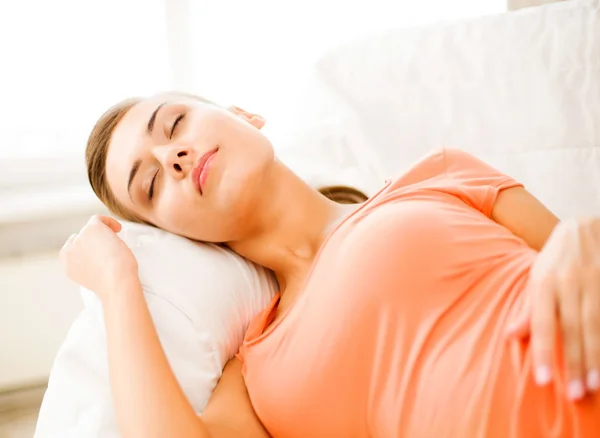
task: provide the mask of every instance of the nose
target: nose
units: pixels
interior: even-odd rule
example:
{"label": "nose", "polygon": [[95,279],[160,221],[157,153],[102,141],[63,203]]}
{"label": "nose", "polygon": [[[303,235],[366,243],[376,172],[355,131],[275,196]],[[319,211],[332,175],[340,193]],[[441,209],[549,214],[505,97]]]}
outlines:
{"label": "nose", "polygon": [[192,151],[188,148],[181,146],[173,145],[171,146],[159,146],[153,149],[153,154],[163,168],[166,173],[177,179],[184,179],[192,169],[193,163]]}

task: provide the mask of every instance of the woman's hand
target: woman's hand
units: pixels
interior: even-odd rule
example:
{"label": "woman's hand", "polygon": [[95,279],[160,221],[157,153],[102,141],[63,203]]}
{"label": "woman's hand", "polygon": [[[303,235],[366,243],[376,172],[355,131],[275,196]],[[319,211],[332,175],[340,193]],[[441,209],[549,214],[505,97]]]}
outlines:
{"label": "woman's hand", "polygon": [[96,293],[104,301],[112,292],[119,281],[137,278],[137,262],[132,252],[116,233],[122,229],[120,223],[114,219],[104,216],[93,216],[78,234],[72,235],[67,241],[60,252],[60,257],[69,278],[76,283]]}
{"label": "woman's hand", "polygon": [[574,219],[562,222],[554,230],[531,270],[529,284],[532,303],[528,323],[516,328],[515,332],[530,335],[535,377],[536,382],[540,385],[547,385],[553,378],[551,365],[555,357],[557,333],[562,341],[562,356],[565,362],[568,396],[574,400],[583,398],[587,392],[597,392],[600,388],[600,218],[579,220]]}

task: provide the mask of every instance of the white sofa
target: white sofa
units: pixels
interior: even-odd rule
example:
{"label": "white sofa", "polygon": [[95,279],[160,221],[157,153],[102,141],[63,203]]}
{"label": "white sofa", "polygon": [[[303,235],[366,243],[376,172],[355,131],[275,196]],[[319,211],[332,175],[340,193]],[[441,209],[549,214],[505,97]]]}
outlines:
{"label": "white sofa", "polygon": [[344,142],[370,175],[381,181],[400,172],[432,148],[444,146],[461,148],[473,153],[520,180],[539,198],[561,217],[589,214],[600,215],[600,0],[572,0],[509,13],[415,29],[389,30],[335,49],[320,60],[316,76],[319,89],[328,91],[330,95],[323,106],[330,112],[318,115],[324,120],[343,119],[352,129],[352,137]]}

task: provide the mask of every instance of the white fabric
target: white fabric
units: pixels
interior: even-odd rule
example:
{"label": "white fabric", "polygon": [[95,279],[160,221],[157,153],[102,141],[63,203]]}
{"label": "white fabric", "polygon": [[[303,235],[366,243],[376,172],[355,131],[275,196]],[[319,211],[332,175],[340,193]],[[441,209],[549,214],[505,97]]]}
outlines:
{"label": "white fabric", "polygon": [[354,111],[366,142],[353,142],[355,155],[381,180],[400,173],[430,149],[441,146],[456,147],[473,153],[523,182],[529,190],[561,217],[588,214],[600,215],[600,0],[574,0],[505,14],[417,29],[391,30],[338,48],[321,59],[318,66],[321,78]]}
{"label": "white fabric", "polygon": [[286,109],[288,122],[280,122],[273,125],[267,121],[264,131],[273,143],[277,156],[296,173],[314,188],[336,185],[344,185],[356,188],[368,195],[373,194],[380,186],[379,180],[363,166],[354,151],[363,147],[365,140],[358,124],[356,114],[323,81],[318,75],[314,74],[302,87],[302,96]]}
{"label": "white fabric", "polygon": [[[147,302],[162,344],[172,368],[195,411],[202,412],[221,374],[223,366],[237,352],[250,319],[268,304],[276,290],[276,282],[270,273],[227,250],[213,245],[199,244],[163,231],[143,225],[125,223],[121,236],[132,249],[138,261],[140,277]],[[74,323],[56,358],[42,405],[35,438],[108,438],[119,437],[110,392],[105,334],[101,306],[96,296],[87,290],[82,290],[85,308]]]}

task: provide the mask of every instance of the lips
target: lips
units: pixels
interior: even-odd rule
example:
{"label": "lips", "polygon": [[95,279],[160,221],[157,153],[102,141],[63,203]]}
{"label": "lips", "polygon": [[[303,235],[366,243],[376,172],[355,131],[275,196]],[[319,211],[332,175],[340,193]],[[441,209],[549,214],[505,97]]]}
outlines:
{"label": "lips", "polygon": [[199,191],[202,196],[203,192],[203,186],[208,176],[212,159],[218,150],[220,148],[216,147],[209,151],[202,156],[196,163],[192,171],[191,176],[193,182],[196,187]]}

